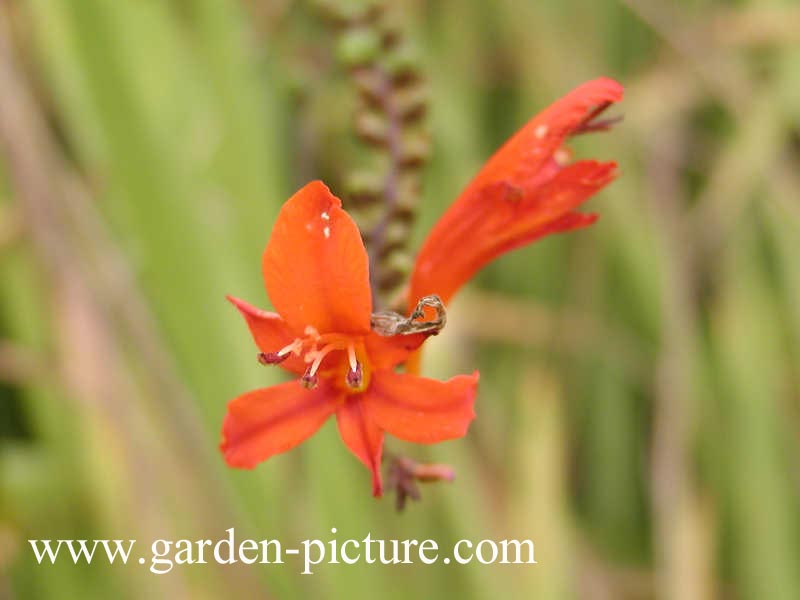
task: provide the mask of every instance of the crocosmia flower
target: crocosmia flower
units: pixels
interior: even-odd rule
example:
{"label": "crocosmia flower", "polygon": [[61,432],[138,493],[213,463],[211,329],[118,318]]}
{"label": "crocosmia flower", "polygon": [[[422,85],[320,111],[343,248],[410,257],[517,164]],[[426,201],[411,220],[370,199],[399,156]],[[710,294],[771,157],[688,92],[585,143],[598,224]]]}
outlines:
{"label": "crocosmia flower", "polygon": [[435,225],[420,249],[411,278],[409,300],[435,293],[446,303],[479,269],[501,254],[532,242],[546,235],[584,227],[595,222],[597,215],[580,213],[574,209],[615,178],[617,163],[586,160],[570,163],[570,152],[562,145],[572,135],[605,129],[614,121],[598,121],[597,117],[613,103],[622,100],[623,88],[617,81],[601,77],[583,84],[534,117],[494,154]]}
{"label": "crocosmia flower", "polygon": [[443,382],[394,371],[426,339],[426,333],[380,335],[371,328],[372,305],[367,256],[357,225],[341,207],[341,202],[318,180],[305,186],[287,201],[280,212],[262,258],[262,271],[268,295],[276,312],[266,312],[236,298],[228,297],[243,315],[260,351],[259,360],[264,364],[277,364],[298,377],[292,381],[247,393],[230,402],[223,425],[221,449],[229,466],[251,468],[272,456],[292,448],[312,435],[333,414],[345,446],[372,471],[373,495],[381,496],[382,486],[380,471],[384,431],[409,442],[434,443],[463,436],[474,416],[473,405],[479,375],[459,376]]}
{"label": "crocosmia flower", "polygon": [[[544,236],[586,226],[597,220],[595,215],[576,212],[577,207],[616,177],[616,163],[587,160],[572,162],[564,141],[576,134],[607,129],[612,121],[597,120],[606,107],[622,99],[622,87],[613,80],[602,78],[583,84],[536,116],[496,152],[433,228],[418,254],[407,294],[409,308],[415,307],[408,320],[390,312],[373,313],[367,255],[357,226],[324,184],[312,181],[284,204],[263,255],[262,268],[268,296],[277,312],[266,312],[229,296],[246,320],[259,351],[259,362],[278,365],[298,376],[295,380],[244,394],[230,402],[223,427],[222,451],[230,466],[250,468],[273,455],[288,450],[312,435],[333,414],[346,447],[371,470],[375,496],[382,492],[380,469],[384,432],[410,442],[433,443],[464,436],[474,415],[473,409],[478,373],[441,382],[417,376],[420,344],[445,323],[443,303],[448,301],[479,269],[498,256]],[[431,331],[413,321],[429,314],[432,306],[438,314]],[[406,373],[395,371],[403,363]]]}

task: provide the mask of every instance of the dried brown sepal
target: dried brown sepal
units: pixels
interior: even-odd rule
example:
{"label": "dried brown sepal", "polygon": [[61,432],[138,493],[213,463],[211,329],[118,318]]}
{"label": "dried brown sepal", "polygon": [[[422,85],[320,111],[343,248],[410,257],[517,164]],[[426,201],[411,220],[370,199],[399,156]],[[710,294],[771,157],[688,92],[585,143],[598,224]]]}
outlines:
{"label": "dried brown sepal", "polygon": [[409,498],[416,501],[422,499],[418,483],[429,483],[441,481],[453,481],[455,477],[455,472],[449,465],[439,464],[429,464],[419,463],[407,457],[399,456],[391,459],[386,485],[387,490],[396,492],[396,509],[400,512],[404,509]]}
{"label": "dried brown sepal", "polygon": [[[446,325],[446,310],[439,296],[435,295],[425,296],[419,300],[414,310],[409,317],[405,317],[393,311],[381,311],[371,314],[371,328],[381,336],[408,335],[419,333],[429,333],[436,336]],[[425,318],[425,307],[433,308],[436,316],[430,320],[420,320]]]}

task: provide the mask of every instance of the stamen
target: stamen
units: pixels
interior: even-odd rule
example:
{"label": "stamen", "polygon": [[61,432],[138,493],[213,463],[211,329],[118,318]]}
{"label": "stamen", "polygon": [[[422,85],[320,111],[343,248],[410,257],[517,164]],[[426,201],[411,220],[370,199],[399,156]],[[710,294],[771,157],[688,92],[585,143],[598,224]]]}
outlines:
{"label": "stamen", "polygon": [[302,349],[303,344],[302,340],[298,338],[277,352],[277,355],[281,357],[288,356],[288,354],[293,353],[296,355],[299,355]]}
{"label": "stamen", "polygon": [[284,354],[272,352],[264,353],[266,352],[260,352],[257,357],[260,364],[265,365],[273,365],[280,364],[288,358],[289,354],[288,352]]}
{"label": "stamen", "polygon": [[358,366],[358,362],[356,358],[355,349],[353,344],[349,344],[347,349],[348,351],[348,358],[351,371],[355,371],[357,366]]}
{"label": "stamen", "polygon": [[257,355],[258,362],[263,365],[275,365],[284,362],[289,356],[292,353],[299,355],[303,346],[303,342],[299,339],[295,339],[295,340],[277,352],[262,352]]}
{"label": "stamen", "polygon": [[306,353],[304,360],[308,363],[312,363],[309,370],[311,375],[314,375],[318,369],[323,359],[332,351],[339,349],[341,348],[335,344],[328,344],[320,350],[310,351]]}
{"label": "stamen", "polygon": [[317,387],[318,383],[318,376],[312,372],[311,373],[311,368],[308,368],[301,378],[301,384],[307,389],[313,389]]}
{"label": "stamen", "polygon": [[346,382],[349,387],[354,388],[360,388],[363,383],[363,372],[362,367],[360,362],[356,362],[355,367],[348,371],[346,377]]}
{"label": "stamen", "polygon": [[328,354],[335,351],[347,351],[349,368],[346,377],[346,382],[350,387],[360,389],[364,382],[364,374],[362,366],[358,361],[354,344],[338,335],[321,336],[315,328],[308,325],[305,329],[306,338],[296,340],[277,353],[264,353],[263,361],[267,364],[276,364],[272,361],[283,361],[291,352],[302,356],[304,361],[308,366],[300,380],[302,385],[308,389],[314,389],[319,383],[318,371]]}

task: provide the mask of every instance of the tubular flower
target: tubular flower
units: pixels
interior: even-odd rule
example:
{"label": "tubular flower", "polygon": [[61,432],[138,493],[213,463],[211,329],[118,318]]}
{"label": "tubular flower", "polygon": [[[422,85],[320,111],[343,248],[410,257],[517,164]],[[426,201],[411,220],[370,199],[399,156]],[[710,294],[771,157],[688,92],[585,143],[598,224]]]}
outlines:
{"label": "tubular flower", "polygon": [[420,249],[410,281],[408,300],[435,293],[446,303],[477,271],[498,256],[547,235],[587,226],[595,222],[596,215],[576,212],[577,207],[615,178],[617,163],[586,160],[569,163],[569,153],[562,145],[571,135],[607,129],[614,121],[596,121],[597,117],[613,103],[622,100],[623,88],[615,80],[600,78],[582,84],[534,117],[494,154],[435,225]]}
{"label": "tubular flower", "polygon": [[263,311],[237,298],[228,297],[244,317],[260,353],[257,358],[262,364],[277,365],[300,377],[289,382],[245,393],[229,403],[223,425],[221,449],[229,466],[251,468],[270,457],[294,447],[312,435],[333,414],[346,447],[371,470],[374,496],[382,495],[380,468],[384,431],[410,442],[434,443],[463,436],[474,416],[473,405],[479,375],[459,376],[443,382],[394,371],[428,337],[425,333],[385,336],[371,330],[372,305],[367,256],[357,226],[324,184],[316,180],[302,188],[283,205],[262,258],[262,270],[267,292],[276,312]]}

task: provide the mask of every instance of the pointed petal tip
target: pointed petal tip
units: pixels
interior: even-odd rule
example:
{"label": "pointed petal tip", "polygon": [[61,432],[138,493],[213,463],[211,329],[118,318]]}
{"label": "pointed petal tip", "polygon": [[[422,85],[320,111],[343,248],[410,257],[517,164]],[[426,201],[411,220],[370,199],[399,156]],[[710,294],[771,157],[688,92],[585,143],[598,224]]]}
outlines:
{"label": "pointed petal tip", "polygon": [[620,173],[619,166],[616,161],[608,161],[606,162],[597,162],[594,178],[597,182],[602,182],[604,186],[607,183],[618,177]]}
{"label": "pointed petal tip", "polygon": [[239,298],[230,295],[226,295],[226,299],[237,308],[237,309],[249,322],[250,318],[257,319],[269,319],[271,320],[280,319],[280,316],[276,313],[261,309]]}
{"label": "pointed petal tip", "polygon": [[591,225],[595,223],[599,220],[599,213],[582,213],[583,218],[581,225],[583,226],[587,226]]}
{"label": "pointed petal tip", "polygon": [[374,498],[381,498],[383,494],[383,488],[381,478],[378,472],[377,477],[373,474],[373,481],[372,494]]}
{"label": "pointed petal tip", "polygon": [[232,295],[226,293],[225,298],[226,300],[238,308],[239,304],[243,302],[242,300]]}
{"label": "pointed petal tip", "polygon": [[322,180],[317,179],[309,182],[295,192],[287,201],[285,206],[300,207],[300,206],[311,207],[316,211],[320,208],[320,203],[324,203],[328,207],[342,208],[342,202]]}
{"label": "pointed petal tip", "polygon": [[253,470],[257,465],[257,463],[252,464],[246,461],[239,460],[233,455],[227,452],[223,452],[223,457],[227,466],[233,468],[247,470]]}
{"label": "pointed petal tip", "polygon": [[605,95],[607,100],[613,102],[617,102],[622,100],[624,95],[624,87],[619,82],[612,78],[606,76],[602,76],[584,83],[584,86],[590,87]]}
{"label": "pointed petal tip", "polygon": [[339,207],[341,207],[341,200],[333,194],[329,187],[321,180],[317,179],[309,182],[298,191],[302,192],[306,192],[322,194],[330,197],[337,202]]}
{"label": "pointed petal tip", "polygon": [[604,162],[588,159],[590,160],[583,160],[573,163],[562,169],[553,181],[559,186],[577,185],[582,187],[589,186],[593,188],[597,191],[615,179],[619,174],[619,168],[617,163],[613,161]]}
{"label": "pointed petal tip", "polygon": [[229,294],[228,293],[225,297],[227,301],[236,307],[240,312],[252,314],[256,312],[258,309],[243,300]]}
{"label": "pointed petal tip", "polygon": [[221,440],[218,447],[227,466],[234,468],[250,470],[254,469],[257,465],[259,461],[246,460],[246,457],[241,455],[237,455],[233,450],[224,432],[224,424],[223,427],[223,432]]}
{"label": "pointed petal tip", "polygon": [[382,496],[383,489],[381,476],[382,450],[384,439],[384,432],[363,411],[363,402],[351,398],[339,406],[336,412],[337,424],[342,441],[349,450],[370,472],[372,479],[372,493],[375,498]]}
{"label": "pointed petal tip", "polygon": [[620,82],[610,77],[603,76],[592,79],[583,83],[573,90],[572,93],[589,96],[596,102],[620,102],[625,94],[625,89]]}

